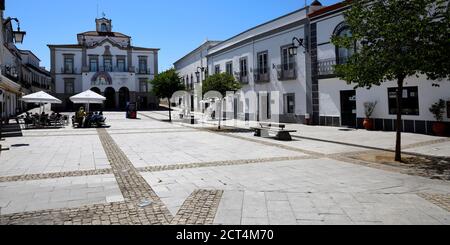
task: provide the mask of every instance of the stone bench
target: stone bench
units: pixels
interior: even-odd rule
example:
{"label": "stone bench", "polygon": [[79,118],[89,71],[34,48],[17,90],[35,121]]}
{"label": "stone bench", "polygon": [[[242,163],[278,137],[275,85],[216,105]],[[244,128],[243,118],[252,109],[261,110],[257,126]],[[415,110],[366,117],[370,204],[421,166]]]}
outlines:
{"label": "stone bench", "polygon": [[285,124],[271,123],[260,123],[260,127],[251,127],[250,129],[254,130],[255,132],[254,136],[259,137],[270,137],[269,133],[274,133],[276,134],[275,138],[279,140],[287,141],[291,141],[292,139],[290,133],[297,132],[296,130],[285,130],[286,125]]}

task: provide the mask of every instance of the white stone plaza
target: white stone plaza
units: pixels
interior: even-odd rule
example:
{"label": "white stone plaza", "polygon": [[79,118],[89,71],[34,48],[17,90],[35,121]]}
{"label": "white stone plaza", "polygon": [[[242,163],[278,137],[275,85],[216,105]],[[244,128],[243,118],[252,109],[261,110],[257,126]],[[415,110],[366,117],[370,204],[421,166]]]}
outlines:
{"label": "white stone plaza", "polygon": [[[112,164],[115,158],[103,147],[99,129],[75,129],[69,126],[61,129],[39,129],[23,130],[24,137],[8,138],[0,144],[10,150],[0,151],[0,202],[2,222],[9,223],[7,218],[22,214],[34,215],[33,222],[26,219],[14,221],[20,223],[45,223],[46,210],[56,210],[62,212],[76,208],[80,216],[84,207],[125,203],[133,198],[128,196],[126,186],[120,179],[121,172],[134,168],[156,195],[151,197],[151,201],[158,202],[170,212],[168,220],[179,215],[181,209],[198,208],[195,204],[189,206],[189,197],[198,190],[221,191],[217,207],[212,208],[212,224],[246,225],[267,224],[273,225],[334,224],[352,225],[359,224],[450,224],[449,202],[450,186],[449,181],[404,174],[394,168],[383,168],[361,164],[347,159],[349,155],[384,149],[388,150],[393,147],[394,133],[357,130],[343,131],[339,128],[290,124],[286,127],[290,129],[297,129],[292,141],[280,141],[270,138],[258,138],[245,129],[244,123],[226,122],[242,130],[213,130],[215,122],[202,122],[195,125],[165,122],[167,112],[140,112],[137,120],[125,119],[125,113],[113,112],[105,113],[110,127],[105,130],[123,153],[123,160],[131,162],[132,166],[123,169]],[[450,157],[450,139],[414,134],[404,134],[404,151],[413,154],[426,154],[446,158]],[[114,224],[114,219],[110,218],[102,224]]]}

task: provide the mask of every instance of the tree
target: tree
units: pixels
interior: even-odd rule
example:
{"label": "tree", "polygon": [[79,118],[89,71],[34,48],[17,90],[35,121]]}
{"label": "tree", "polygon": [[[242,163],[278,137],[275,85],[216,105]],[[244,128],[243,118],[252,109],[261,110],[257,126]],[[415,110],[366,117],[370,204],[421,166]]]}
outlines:
{"label": "tree", "polygon": [[332,43],[341,48],[355,48],[356,52],[348,59],[347,63],[336,65],[335,69],[337,76],[351,84],[356,84],[356,87],[365,87],[369,89],[373,86],[377,86],[384,82],[396,80],[398,85],[396,102],[397,106],[396,143],[395,161],[401,161],[402,101],[402,92],[405,78],[412,76],[426,75],[428,79],[448,78],[450,73],[449,55],[450,51],[450,26],[447,0],[413,0],[409,1],[389,0],[374,1],[370,0],[351,1],[351,7],[345,14],[345,21],[352,35],[332,37]]}
{"label": "tree", "polygon": [[152,93],[156,96],[161,99],[168,99],[169,103],[169,121],[172,122],[171,111],[171,103],[170,99],[174,93],[181,90],[185,90],[185,85],[181,81],[181,79],[176,71],[172,68],[161,73],[155,76],[155,78],[150,82],[152,86]]}
{"label": "tree", "polygon": [[[242,87],[240,83],[236,81],[236,79],[231,75],[226,73],[223,73],[219,74],[215,74],[211,76],[210,76],[203,82],[202,87],[202,92],[204,96],[207,92],[214,91],[218,91],[222,96],[222,98],[218,101],[220,102],[220,106],[218,107],[222,108],[222,102],[226,95],[226,92],[230,91],[234,92],[238,90]],[[221,116],[222,112],[220,109],[219,114],[219,124],[218,128],[220,131],[221,127]]]}

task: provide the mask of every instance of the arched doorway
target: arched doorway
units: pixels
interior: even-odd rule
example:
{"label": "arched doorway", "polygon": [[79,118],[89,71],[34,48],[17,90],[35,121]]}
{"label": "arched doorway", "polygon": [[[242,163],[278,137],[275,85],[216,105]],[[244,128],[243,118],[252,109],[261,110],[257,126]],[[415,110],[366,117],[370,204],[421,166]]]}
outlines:
{"label": "arched doorway", "polygon": [[125,109],[128,102],[130,102],[130,93],[128,88],[124,87],[123,87],[119,89],[119,108],[121,109]]}
{"label": "arched doorway", "polygon": [[115,98],[116,92],[113,87],[109,87],[105,89],[104,96],[106,97],[105,108],[108,109],[116,109],[116,100]]}
{"label": "arched doorway", "polygon": [[[93,111],[98,111],[102,109],[103,105],[101,104],[91,104],[90,106],[90,110]],[[96,87],[92,87],[90,90],[100,95],[101,95],[101,91],[100,88]]]}

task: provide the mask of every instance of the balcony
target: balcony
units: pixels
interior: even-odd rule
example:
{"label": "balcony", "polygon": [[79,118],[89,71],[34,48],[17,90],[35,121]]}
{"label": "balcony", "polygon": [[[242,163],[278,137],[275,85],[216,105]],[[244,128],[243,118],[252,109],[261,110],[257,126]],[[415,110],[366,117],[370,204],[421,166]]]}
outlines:
{"label": "balcony", "polygon": [[67,69],[66,70],[63,66],[63,68],[61,68],[61,74],[77,74],[77,70],[78,70],[77,68]]}
{"label": "balcony", "polygon": [[249,82],[249,80],[248,73],[241,72],[237,71],[238,72],[234,72],[234,76],[236,80],[240,82],[242,84],[248,84]]}
{"label": "balcony", "polygon": [[18,82],[19,80],[19,75],[18,70],[15,66],[7,65],[2,65],[1,67],[0,65],[1,70],[1,74],[11,80],[15,82]]}
{"label": "balcony", "polygon": [[249,83],[249,79],[248,75],[244,75],[240,74],[239,77],[239,82],[243,84],[247,84]]}
{"label": "balcony", "polygon": [[254,77],[255,82],[259,83],[266,82],[270,82],[270,75],[268,69],[267,69],[264,74],[263,69],[255,69],[254,72],[255,72]]}
{"label": "balcony", "polygon": [[280,81],[293,80],[297,79],[297,73],[296,69],[297,65],[296,62],[291,63],[278,65],[277,64],[276,70],[277,68],[278,80]]}
{"label": "balcony", "polygon": [[348,59],[348,57],[341,57],[343,58],[335,59],[337,58],[319,60],[318,63],[318,75],[320,76],[324,76],[335,75],[335,71],[334,66],[338,64],[343,64],[347,63]]}
{"label": "balcony", "polygon": [[138,74],[149,75],[151,74],[151,70],[146,68],[136,68],[136,73]]}

